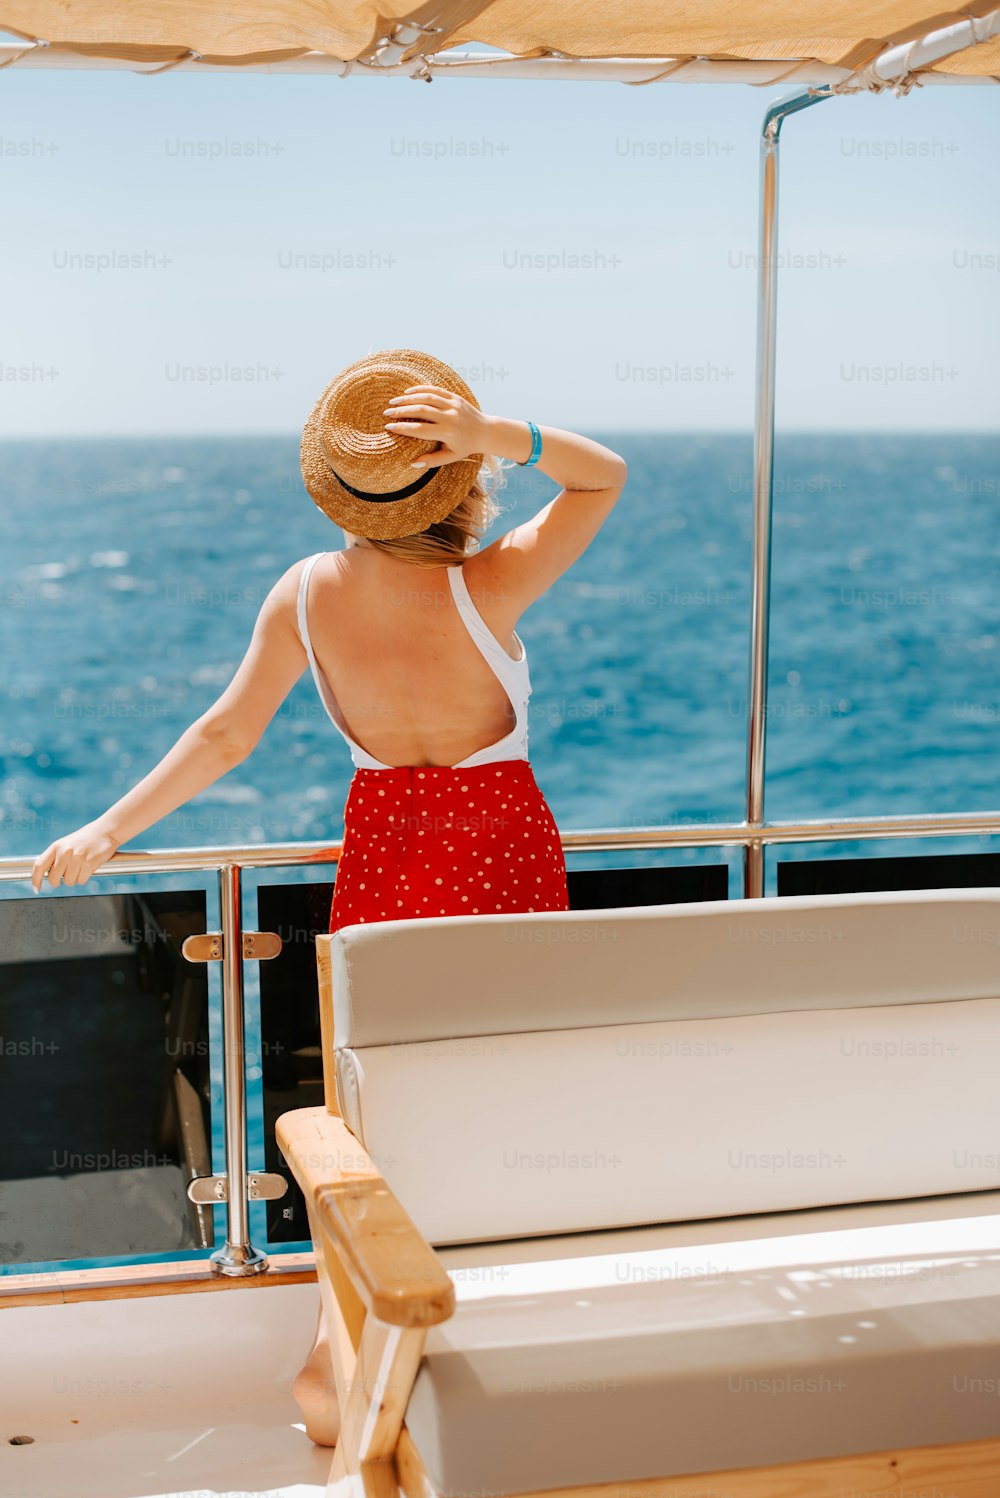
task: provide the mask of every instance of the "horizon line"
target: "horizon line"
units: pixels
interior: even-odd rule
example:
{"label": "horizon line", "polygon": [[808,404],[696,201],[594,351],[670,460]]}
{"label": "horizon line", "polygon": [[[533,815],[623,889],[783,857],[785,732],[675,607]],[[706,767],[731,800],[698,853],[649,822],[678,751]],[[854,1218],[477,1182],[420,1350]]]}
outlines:
{"label": "horizon line", "polygon": [[[54,442],[124,440],[141,441],[170,440],[301,440],[301,431],[294,429],[251,431],[224,429],[209,431],[188,429],[155,431],[45,432],[18,434],[0,432],[0,442]],[[916,427],[882,427],[848,426],[815,427],[805,426],[775,427],[775,435],[834,436],[838,435],[911,437],[916,436],[953,436],[1000,437],[1000,428],[960,427],[933,428],[923,424]],[[647,426],[639,427],[608,426],[592,427],[582,426],[577,429],[584,436],[588,430],[612,435],[635,436],[736,436],[754,438],[754,427]]]}

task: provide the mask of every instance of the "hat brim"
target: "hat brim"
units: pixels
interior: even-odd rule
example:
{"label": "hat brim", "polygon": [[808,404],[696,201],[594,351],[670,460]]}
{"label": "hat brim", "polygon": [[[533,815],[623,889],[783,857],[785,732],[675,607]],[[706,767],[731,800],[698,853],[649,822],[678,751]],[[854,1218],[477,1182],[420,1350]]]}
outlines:
{"label": "hat brim", "polygon": [[[326,389],[315,404],[306,423],[301,441],[300,460],[303,482],[313,501],[333,522],[352,534],[371,539],[397,539],[418,534],[447,517],[471,493],[485,457],[479,453],[438,467],[419,491],[399,500],[365,500],[348,490],[338,479],[325,455],[322,437],[322,415],[331,386]],[[441,385],[456,392],[478,408],[478,403],[466,383],[451,368],[415,350],[392,351],[407,368],[406,384],[424,383]],[[436,452],[438,443],[410,438],[415,454]],[[409,379],[409,372],[416,369],[420,377]],[[341,381],[348,370],[335,378]]]}

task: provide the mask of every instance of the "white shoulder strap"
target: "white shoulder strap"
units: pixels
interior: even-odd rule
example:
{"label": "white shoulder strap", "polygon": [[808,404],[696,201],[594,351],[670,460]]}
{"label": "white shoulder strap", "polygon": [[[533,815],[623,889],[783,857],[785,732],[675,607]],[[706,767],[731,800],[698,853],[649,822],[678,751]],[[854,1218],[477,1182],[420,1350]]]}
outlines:
{"label": "white shoulder strap", "polygon": [[517,708],[517,699],[523,694],[527,665],[523,644],[515,634],[522,651],[521,659],[516,660],[510,656],[490,629],[471,597],[464,574],[464,568],[460,565],[448,568],[449,579],[455,603],[465,625],[475,644],[503,685]]}
{"label": "white shoulder strap", "polygon": [[320,552],[308,558],[301,573],[298,595],[297,620],[300,638],[306,650],[311,667],[316,670],[316,662],[308,627],[307,604],[309,581],[314,567],[319,558],[326,553]]}

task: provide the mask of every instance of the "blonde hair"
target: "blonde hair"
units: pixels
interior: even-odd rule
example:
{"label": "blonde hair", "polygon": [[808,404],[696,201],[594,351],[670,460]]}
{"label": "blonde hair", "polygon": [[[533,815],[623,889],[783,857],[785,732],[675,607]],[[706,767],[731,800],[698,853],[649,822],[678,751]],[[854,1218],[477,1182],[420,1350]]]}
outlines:
{"label": "blonde hair", "polygon": [[501,512],[495,497],[505,482],[506,473],[499,460],[492,456],[487,456],[469,493],[445,518],[417,534],[395,539],[365,538],[367,546],[417,566],[434,567],[459,563],[476,548],[481,537]]}

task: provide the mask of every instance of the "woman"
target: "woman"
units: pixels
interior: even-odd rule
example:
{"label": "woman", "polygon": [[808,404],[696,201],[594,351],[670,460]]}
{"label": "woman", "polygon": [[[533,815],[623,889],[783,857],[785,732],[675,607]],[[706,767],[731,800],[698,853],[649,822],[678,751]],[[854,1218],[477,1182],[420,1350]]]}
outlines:
{"label": "woman", "polygon": [[[248,652],[227,689],[146,777],[98,819],[51,844],[33,864],[33,887],[83,884],[118,848],[246,759],[307,665],[330,717],[347,739],[356,768],[345,808],[345,840],[335,882],[330,929],[360,921],[569,908],[559,833],[527,761],[528,665],[516,626],[522,614],[585,550],[621,493],[627,470],[620,456],[583,436],[485,414],[462,379],[445,364],[414,350],[393,350],[363,358],[338,375],[317,402],[304,430],[300,460],[306,488],[319,507],[346,532],[347,547],[298,562],[279,579],[261,609]],[[480,551],[477,539],[496,513],[487,484],[502,458],[543,469],[564,491],[530,519]],[[334,1444],[339,1420],[328,1347],[322,1327],[294,1391],[315,1442]]]}
{"label": "woman", "polygon": [[[457,373],[424,353],[397,349],[363,358],[337,376],[317,402],[305,427],[300,455],[305,486],[317,505],[346,532],[347,547],[297,562],[278,580],[262,606],[247,653],[229,686],[143,780],[98,818],[50,844],[33,863],[32,887],[83,884],[118,848],[198,794],[248,757],[304,669],[311,668],[326,709],[349,742],[356,768],[345,810],[345,844],[337,875],[330,928],[357,921],[566,907],[565,870],[555,825],[527,761],[527,657],[515,628],[522,614],[586,549],[623,490],[627,467],[620,456],[581,435],[485,414]],[[500,459],[540,468],[563,488],[539,513],[480,551],[476,540],[496,513],[486,482]]]}

